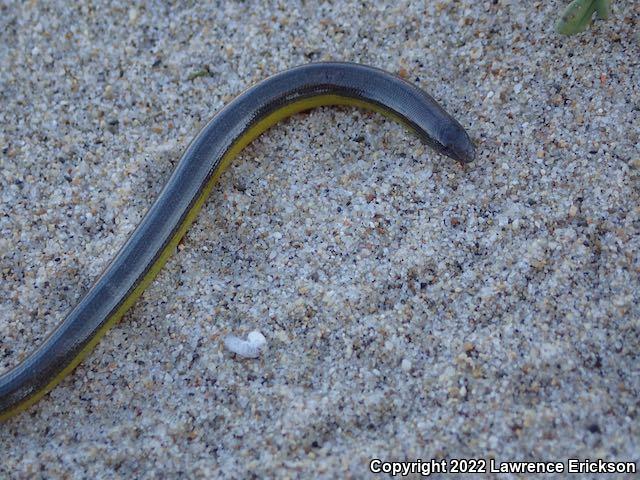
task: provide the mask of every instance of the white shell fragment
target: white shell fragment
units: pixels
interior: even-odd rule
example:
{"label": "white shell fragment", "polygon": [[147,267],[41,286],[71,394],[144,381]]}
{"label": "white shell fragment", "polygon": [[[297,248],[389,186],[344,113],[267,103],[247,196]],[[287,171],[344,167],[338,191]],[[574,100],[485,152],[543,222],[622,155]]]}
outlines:
{"label": "white shell fragment", "polygon": [[253,331],[248,334],[246,341],[234,335],[227,335],[224,339],[224,346],[230,351],[244,358],[258,358],[262,352],[266,348],[267,344],[266,339],[262,333],[258,331]]}

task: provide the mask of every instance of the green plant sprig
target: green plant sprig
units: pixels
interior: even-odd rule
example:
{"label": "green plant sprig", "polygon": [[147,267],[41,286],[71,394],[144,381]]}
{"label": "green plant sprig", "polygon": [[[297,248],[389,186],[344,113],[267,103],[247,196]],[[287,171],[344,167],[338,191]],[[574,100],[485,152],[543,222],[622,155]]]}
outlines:
{"label": "green plant sprig", "polygon": [[573,0],[566,8],[562,14],[556,25],[556,31],[561,34],[566,35],[572,35],[584,31],[592,22],[593,13],[596,12],[599,19],[606,19],[609,17],[610,7],[610,0]]}

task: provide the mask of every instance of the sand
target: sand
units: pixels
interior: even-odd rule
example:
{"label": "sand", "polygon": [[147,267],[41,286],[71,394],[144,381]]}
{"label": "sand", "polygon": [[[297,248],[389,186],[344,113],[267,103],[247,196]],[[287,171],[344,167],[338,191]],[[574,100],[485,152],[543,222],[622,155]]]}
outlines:
{"label": "sand", "polygon": [[[421,144],[409,131],[379,115],[351,108],[323,108],[286,120],[249,146],[226,172],[175,255],[141,299],[72,375],[30,410],[0,426],[0,478],[306,478],[367,477],[370,459],[395,460],[474,458],[498,460],[640,459],[640,71],[639,2],[616,0],[611,18],[574,37],[561,37],[552,30],[564,2],[475,1],[454,2],[230,2],[217,5],[107,2],[75,7],[64,1],[2,3],[0,18],[0,371],[15,365],[51,331],[113,257],[149,207],[192,137],[215,112],[247,87],[275,72],[310,61],[347,59],[397,72],[430,93],[467,128],[478,148],[477,162],[464,168]],[[269,348],[257,359],[240,359],[225,349],[222,340],[228,333],[243,337],[254,329],[265,335]]]}

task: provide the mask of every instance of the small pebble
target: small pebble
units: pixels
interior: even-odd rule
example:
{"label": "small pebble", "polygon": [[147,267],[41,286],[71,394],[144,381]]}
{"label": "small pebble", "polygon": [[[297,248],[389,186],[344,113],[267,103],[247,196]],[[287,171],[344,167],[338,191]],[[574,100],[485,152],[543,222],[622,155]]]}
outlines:
{"label": "small pebble", "polygon": [[401,363],[401,369],[407,372],[411,371],[412,365],[411,361],[407,359],[403,359]]}
{"label": "small pebble", "polygon": [[246,341],[234,335],[227,335],[224,339],[224,346],[230,351],[244,358],[257,358],[266,349],[267,343],[266,339],[260,331],[253,331],[248,334]]}

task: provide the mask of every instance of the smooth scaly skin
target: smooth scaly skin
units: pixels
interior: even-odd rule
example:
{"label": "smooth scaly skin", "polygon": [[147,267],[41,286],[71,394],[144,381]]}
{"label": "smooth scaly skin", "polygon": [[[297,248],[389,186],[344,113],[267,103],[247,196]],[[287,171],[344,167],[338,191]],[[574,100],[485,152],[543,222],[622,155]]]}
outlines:
{"label": "smooth scaly skin", "polygon": [[61,323],[28,358],[0,377],[0,422],[28,407],[49,391],[79,364],[109,328],[121,318],[155,276],[174,250],[226,166],[247,144],[278,121],[298,112],[325,105],[352,105],[378,111],[404,123],[417,132],[421,139],[438,151],[461,162],[471,162],[474,157],[474,146],[460,124],[443,110],[434,99],[416,87],[389,73],[362,65],[347,63],[317,63],[294,68],[268,78],[241,94],[218,113],[200,132],[190,144],[166,185],[139,225],[111,263]]}

